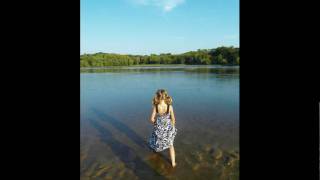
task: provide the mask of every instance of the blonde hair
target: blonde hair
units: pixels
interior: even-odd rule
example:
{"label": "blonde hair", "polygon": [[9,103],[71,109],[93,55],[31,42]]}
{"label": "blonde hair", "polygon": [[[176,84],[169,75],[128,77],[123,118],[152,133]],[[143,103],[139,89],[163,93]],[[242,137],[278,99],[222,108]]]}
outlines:
{"label": "blonde hair", "polygon": [[162,99],[163,100],[164,100],[167,105],[171,105],[172,103],[172,98],[169,96],[167,91],[163,89],[160,89],[156,91],[155,95],[152,100],[152,104],[154,105],[158,105]]}

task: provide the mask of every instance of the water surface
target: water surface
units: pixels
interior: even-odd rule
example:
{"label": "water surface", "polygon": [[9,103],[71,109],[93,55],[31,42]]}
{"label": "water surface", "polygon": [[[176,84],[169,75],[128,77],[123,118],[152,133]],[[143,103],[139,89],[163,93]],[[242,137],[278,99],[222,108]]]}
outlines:
{"label": "water surface", "polygon": [[[147,67],[123,67],[88,69],[81,69],[81,149],[81,167],[80,171],[81,179],[208,179],[238,179],[239,172],[238,168],[239,162],[239,139],[238,135],[239,129],[239,67],[223,66],[151,66]],[[170,158],[168,150],[158,153],[153,153],[147,146],[147,141],[152,131],[152,126],[149,122],[151,110],[151,100],[155,92],[159,88],[167,89],[169,93],[173,98],[173,106],[175,113],[178,132],[174,144],[176,155],[177,168],[171,169]]]}

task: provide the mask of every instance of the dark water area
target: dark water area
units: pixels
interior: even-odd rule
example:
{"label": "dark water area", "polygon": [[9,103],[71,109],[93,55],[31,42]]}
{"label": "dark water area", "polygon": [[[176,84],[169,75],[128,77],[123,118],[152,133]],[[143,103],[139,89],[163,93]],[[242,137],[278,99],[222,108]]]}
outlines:
{"label": "dark water area", "polygon": [[[81,69],[81,88],[81,119],[80,174],[81,179],[204,179],[238,179],[239,171],[239,67],[231,66],[149,66],[147,67],[121,67],[90,69]],[[155,91],[160,88],[166,89],[173,98],[173,106],[176,118],[176,127],[178,131],[174,144],[176,155],[177,168],[171,168],[169,150],[158,153],[152,152],[147,145],[148,139],[152,132],[152,125],[149,121],[152,106],[151,101]]]}

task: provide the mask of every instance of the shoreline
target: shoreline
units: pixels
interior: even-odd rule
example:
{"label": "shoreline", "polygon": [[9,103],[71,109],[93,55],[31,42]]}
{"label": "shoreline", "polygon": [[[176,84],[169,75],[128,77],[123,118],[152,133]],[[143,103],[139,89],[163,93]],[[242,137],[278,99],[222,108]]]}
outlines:
{"label": "shoreline", "polygon": [[80,70],[85,69],[105,69],[120,68],[124,68],[122,69],[129,68],[140,68],[138,67],[145,68],[159,68],[163,67],[170,68],[183,68],[187,67],[192,68],[201,67],[201,68],[205,67],[220,68],[227,68],[232,67],[232,68],[236,67],[240,67],[240,65],[219,65],[221,64],[213,65],[197,65],[179,64],[140,64],[142,65],[138,65],[122,66],[100,66],[84,67],[80,67]]}

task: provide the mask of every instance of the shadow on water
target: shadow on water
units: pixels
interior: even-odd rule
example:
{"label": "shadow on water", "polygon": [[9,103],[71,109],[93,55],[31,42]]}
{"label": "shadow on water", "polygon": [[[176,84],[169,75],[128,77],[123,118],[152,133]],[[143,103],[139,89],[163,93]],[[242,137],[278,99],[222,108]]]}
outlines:
{"label": "shadow on water", "polygon": [[124,163],[126,167],[132,170],[136,176],[140,179],[145,179],[149,176],[152,176],[152,179],[165,179],[161,175],[153,169],[147,164],[139,158],[136,154],[133,149],[115,139],[110,131],[101,125],[95,120],[90,120],[90,122],[94,128],[98,131],[100,139],[105,143],[110,146],[111,149],[114,154]]}
{"label": "shadow on water", "polygon": [[169,163],[170,164],[171,164],[171,160],[167,157],[161,153],[157,153],[152,150],[148,145],[147,141],[143,139],[131,129],[126,125],[113,117],[110,116],[96,109],[92,109],[92,110],[102,121],[110,124],[117,129],[122,132],[126,134],[126,136],[142,148],[148,150],[153,153],[150,153],[154,156],[156,156]]}
{"label": "shadow on water", "polygon": [[106,114],[101,112],[101,111],[94,109],[91,110],[102,120],[102,121],[110,124],[115,128],[122,132],[123,133],[125,133],[128,138],[129,138],[138,145],[142,148],[148,148],[147,142],[144,140],[136,133],[126,125],[120,121]]}

